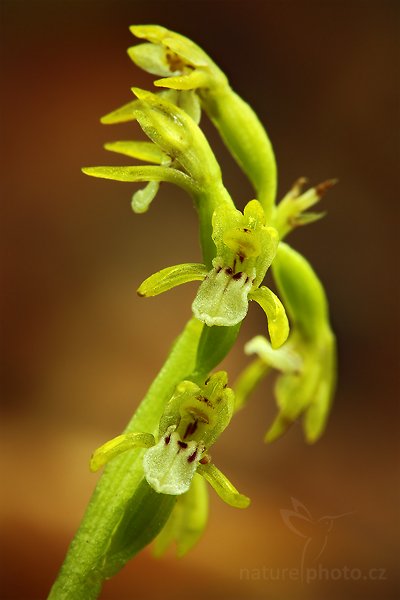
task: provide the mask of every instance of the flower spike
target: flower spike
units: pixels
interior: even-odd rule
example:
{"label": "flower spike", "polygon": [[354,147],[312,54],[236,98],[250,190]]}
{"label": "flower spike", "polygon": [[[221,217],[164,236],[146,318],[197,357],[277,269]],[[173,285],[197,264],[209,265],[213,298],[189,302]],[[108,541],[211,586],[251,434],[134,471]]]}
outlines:
{"label": "flower spike", "polygon": [[[133,87],[134,99],[101,118],[103,124],[137,122],[149,140],[145,141],[117,139],[104,145],[106,150],[140,162],[132,165],[90,167],[83,170],[87,175],[124,182],[145,183],[132,195],[132,208],[135,213],[147,212],[163,181],[179,186],[191,196],[198,215],[202,263],[184,263],[165,268],[145,279],[136,292],[143,297],[155,296],[187,282],[200,281],[191,307],[194,315],[172,347],[168,357],[123,433],[94,451],[89,464],[93,473],[107,464],[49,598],[93,598],[100,593],[102,583],[116,573],[136,554],[156,538],[156,554],[162,554],[171,543],[176,543],[178,555],[183,555],[197,542],[206,525],[208,510],[208,482],[223,501],[234,508],[246,508],[250,503],[214,464],[209,451],[255,388],[272,369],[278,370],[275,388],[278,413],[265,438],[269,442],[283,434],[295,420],[302,417],[306,440],[315,442],[325,425],[335,385],[335,339],[330,327],[326,297],[319,280],[305,259],[281,242],[293,228],[319,220],[323,213],[308,212],[334,183],[332,179],[304,192],[305,179],[298,180],[279,205],[275,205],[277,174],[274,153],[266,131],[251,107],[232,90],[226,76],[201,48],[183,36],[159,26],[132,26],[131,31],[143,42],[128,50],[129,57],[144,70],[161,78],[154,82],[158,93]],[[254,199],[247,203],[243,211],[238,210],[223,183],[220,166],[199,124],[204,109],[228,149],[254,188]],[[267,316],[269,340],[259,335],[246,345],[245,352],[258,355],[240,374],[232,391],[225,371],[213,372],[235,344],[251,300],[259,304]],[[276,282],[279,297],[262,283],[270,267]]]}

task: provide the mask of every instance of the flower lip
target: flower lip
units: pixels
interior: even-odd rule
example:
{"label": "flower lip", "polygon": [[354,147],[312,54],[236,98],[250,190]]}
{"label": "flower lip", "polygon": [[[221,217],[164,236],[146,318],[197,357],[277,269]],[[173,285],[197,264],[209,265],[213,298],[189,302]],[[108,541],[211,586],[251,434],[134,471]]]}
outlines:
{"label": "flower lip", "polygon": [[147,450],[143,459],[143,465],[146,479],[149,484],[156,492],[166,494],[179,495],[188,491],[194,474],[200,461],[204,448],[200,443],[193,440],[187,441],[183,441],[175,430],[175,426],[171,426],[167,431],[165,436],[161,438],[157,444]]}
{"label": "flower lip", "polygon": [[248,308],[248,295],[252,286],[252,278],[243,271],[235,272],[232,267],[223,267],[218,260],[215,260],[215,266],[202,283],[193,302],[192,307],[195,316],[209,326],[232,326],[237,324],[246,316]]}

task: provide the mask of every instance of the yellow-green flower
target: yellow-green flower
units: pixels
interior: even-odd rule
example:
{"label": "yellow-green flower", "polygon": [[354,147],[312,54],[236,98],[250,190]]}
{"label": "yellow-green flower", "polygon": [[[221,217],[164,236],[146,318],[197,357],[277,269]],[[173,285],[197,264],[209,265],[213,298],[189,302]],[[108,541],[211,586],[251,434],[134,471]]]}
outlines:
{"label": "yellow-green flower", "polygon": [[152,74],[166,78],[156,81],[156,85],[182,90],[191,90],[201,88],[213,88],[226,85],[228,80],[224,74],[204,51],[192,41],[177,33],[160,26],[152,25],[139,26],[130,26],[130,31],[138,38],[149,41],[129,48],[128,53],[133,62],[144,70]]}
{"label": "yellow-green flower", "polygon": [[[276,164],[272,146],[265,130],[252,108],[232,90],[226,76],[210,57],[196,44],[184,36],[160,26],[152,25],[137,25],[129,28],[136,37],[147,41],[127,49],[129,56],[137,66],[154,75],[163,77],[153,82],[156,87],[167,88],[167,99],[181,107],[197,122],[200,118],[201,107],[205,110],[233,157],[248,176],[254,187],[256,197],[262,204],[269,219],[272,214],[277,185]],[[111,112],[102,119],[103,123],[127,122],[135,119],[134,112],[136,105],[134,100]]]}
{"label": "yellow-green flower", "polygon": [[304,176],[294,182],[294,183],[289,191],[278,204],[273,213],[273,225],[278,230],[281,241],[291,231],[297,227],[312,223],[324,217],[326,212],[312,212],[307,210],[317,204],[326,192],[337,183],[337,179],[329,179],[319,184],[304,191],[303,189],[308,180]]}
{"label": "yellow-green flower", "polygon": [[263,362],[281,373],[277,379],[275,387],[275,394],[279,412],[274,422],[266,434],[266,441],[272,441],[281,436],[296,419],[303,417],[303,424],[307,440],[311,443],[317,440],[322,433],[325,426],[334,393],[336,380],[336,342],[329,323],[328,306],[324,290],[316,274],[305,258],[282,242],[273,266],[274,274],[280,293],[284,299],[291,321],[291,333],[286,343],[280,349],[273,349],[267,340],[262,336],[258,336],[246,344],[245,351],[249,354],[257,354]]}
{"label": "yellow-green flower", "polygon": [[197,280],[203,280],[192,304],[194,316],[209,326],[233,326],[241,322],[247,313],[249,300],[253,300],[260,304],[267,316],[272,345],[277,348],[286,340],[289,329],[285,309],[275,294],[268,287],[260,286],[275,256],[279,241],[278,234],[274,228],[266,226],[264,212],[260,203],[256,200],[251,200],[246,206],[243,213],[228,206],[220,206],[215,210],[212,221],[213,231],[212,237],[216,250],[216,255],[212,262],[213,269],[209,270],[204,264],[189,263],[166,268],[151,276],[142,283],[138,290],[138,294],[145,297],[154,296],[186,282]]}
{"label": "yellow-green flower", "polygon": [[121,453],[134,448],[147,448],[143,458],[144,475],[148,483],[157,493],[180,496],[189,491],[195,473],[202,475],[211,485],[224,501],[234,507],[243,508],[248,507],[250,500],[245,496],[241,495],[211,461],[208,451],[229,423],[233,415],[234,401],[233,391],[227,387],[227,373],[222,371],[210,376],[202,386],[190,381],[183,381],[177,387],[174,394],[166,406],[160,421],[157,439],[150,433],[129,433],[123,434],[109,441],[94,452],[91,461],[91,470],[95,471]]}

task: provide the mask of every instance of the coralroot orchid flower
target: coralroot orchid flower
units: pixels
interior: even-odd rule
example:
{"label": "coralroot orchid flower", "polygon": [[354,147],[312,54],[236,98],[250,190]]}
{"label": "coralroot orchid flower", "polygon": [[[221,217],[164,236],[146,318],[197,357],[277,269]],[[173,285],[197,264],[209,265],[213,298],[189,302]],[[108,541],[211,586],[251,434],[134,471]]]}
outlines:
{"label": "coralroot orchid flower", "polygon": [[279,411],[265,437],[266,441],[273,441],[282,435],[296,419],[302,417],[306,438],[311,443],[315,442],[323,432],[330,409],[335,388],[336,372],[336,342],[329,323],[328,306],[326,296],[318,277],[306,259],[285,243],[281,243],[274,264],[274,274],[280,293],[284,299],[291,321],[291,332],[287,341],[280,349],[273,349],[267,340],[262,336],[256,336],[245,345],[246,354],[257,354],[264,363],[280,372],[275,384],[275,394]]}
{"label": "coralroot orchid flower", "polygon": [[275,256],[279,241],[278,234],[274,228],[265,225],[265,216],[261,204],[256,200],[252,200],[246,206],[243,213],[230,207],[221,206],[216,209],[213,216],[213,239],[216,249],[216,255],[212,262],[213,267],[210,272],[205,265],[192,263],[177,265],[159,271],[144,281],[138,289],[138,294],[145,297],[154,296],[184,283],[196,280],[203,280],[192,305],[194,316],[209,326],[233,326],[241,322],[247,313],[249,300],[255,300],[262,308],[268,317],[268,327],[273,347],[280,347],[288,337],[289,327],[284,307],[275,294],[267,287],[260,286]]}
{"label": "coralroot orchid flower", "polygon": [[123,434],[109,441],[95,451],[91,460],[91,470],[96,471],[113,458],[126,451],[137,448],[147,448],[143,460],[144,475],[148,483],[157,493],[179,496],[189,491],[195,473],[202,475],[211,485],[222,499],[230,505],[239,508],[246,508],[251,501],[245,496],[241,495],[211,461],[208,451],[229,423],[233,415],[234,403],[234,393],[227,385],[227,373],[222,371],[214,374],[201,386],[189,381],[182,381],[177,387],[174,394],[166,406],[160,421],[157,439],[150,433],[129,433]]}

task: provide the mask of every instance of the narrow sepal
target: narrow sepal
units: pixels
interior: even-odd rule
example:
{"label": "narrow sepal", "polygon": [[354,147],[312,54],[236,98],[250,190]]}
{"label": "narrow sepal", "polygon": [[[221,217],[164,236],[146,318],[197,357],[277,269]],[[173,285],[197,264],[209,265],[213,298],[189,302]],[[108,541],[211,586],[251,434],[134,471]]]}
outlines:
{"label": "narrow sepal", "polygon": [[196,263],[188,263],[165,268],[152,275],[141,284],[137,291],[138,295],[144,297],[148,297],[155,296],[187,282],[204,279],[207,273],[207,269],[204,265]]}
{"label": "narrow sepal", "polygon": [[268,320],[268,330],[270,335],[271,343],[273,348],[279,348],[287,339],[289,332],[289,325],[284,306],[279,299],[269,288],[263,286],[249,293],[249,298],[257,302],[265,312]]}
{"label": "narrow sepal", "polygon": [[274,215],[274,226],[278,229],[281,240],[293,229],[296,227],[312,223],[320,219],[325,216],[325,212],[305,212],[317,203],[326,192],[337,183],[337,179],[331,179],[324,182],[303,192],[303,187],[307,182],[307,178],[301,177],[293,184],[293,186],[278,205]]}
{"label": "narrow sepal", "polygon": [[194,193],[196,189],[196,185],[190,177],[183,173],[175,169],[167,167],[155,166],[99,166],[97,167],[91,167],[83,168],[82,172],[87,175],[94,177],[124,182],[161,181],[173,183],[184,189],[190,193]]}
{"label": "narrow sepal", "polygon": [[194,90],[206,86],[209,80],[209,76],[205,72],[196,70],[191,73],[187,75],[176,76],[172,77],[166,77],[159,79],[154,82],[154,85],[158,87],[162,87],[179,90]]}
{"label": "narrow sepal", "polygon": [[311,188],[302,194],[296,199],[296,203],[299,211],[303,212],[318,203],[320,199],[324,196],[327,191],[337,184],[338,180],[336,179],[330,179],[321,183],[316,186]]}
{"label": "narrow sepal", "polygon": [[99,121],[103,124],[115,124],[133,121],[136,119],[136,114],[135,112],[138,106],[139,102],[136,98],[135,100],[131,101],[103,116]]}
{"label": "narrow sepal", "polygon": [[247,355],[256,354],[261,358],[264,363],[275,369],[284,373],[299,373],[301,370],[303,365],[303,361],[299,353],[297,353],[289,342],[276,349],[272,348],[271,344],[262,336],[260,335],[253,338],[245,345],[244,350]]}
{"label": "narrow sepal", "polygon": [[139,67],[145,71],[154,75],[161,76],[169,76],[175,72],[172,66],[168,61],[168,57],[163,47],[161,46],[150,43],[142,43],[129,48],[128,48],[127,52],[131,60]]}
{"label": "narrow sepal", "polygon": [[136,191],[132,196],[131,205],[133,211],[137,214],[142,214],[146,212],[157,194],[160,186],[160,183],[156,181],[150,181],[145,187],[141,189]]}
{"label": "narrow sepal", "polygon": [[244,407],[247,403],[251,395],[261,381],[266,377],[270,370],[270,366],[261,358],[257,358],[250,363],[239,375],[233,386],[235,397],[235,413]]}
{"label": "narrow sepal", "polygon": [[264,442],[271,443],[286,433],[293,423],[293,421],[284,417],[282,414],[278,414],[266,433],[264,438]]}
{"label": "narrow sepal", "polygon": [[140,160],[160,165],[169,160],[169,157],[159,148],[154,144],[152,142],[123,140],[124,141],[118,141],[106,143],[104,147],[107,150]]}
{"label": "narrow sepal", "polygon": [[221,499],[230,506],[237,508],[247,508],[250,504],[250,498],[239,493],[238,491],[222,472],[213,464],[209,463],[204,465],[200,464],[198,468],[198,473],[202,475],[213,488]]}
{"label": "narrow sepal", "polygon": [[294,219],[294,224],[298,226],[301,226],[313,223],[319,220],[320,220],[326,216],[326,211],[322,212],[309,212],[301,213],[299,216]]}
{"label": "narrow sepal", "polygon": [[135,448],[149,448],[155,444],[155,440],[153,435],[148,433],[126,433],[118,436],[110,440],[94,451],[90,461],[90,471],[95,472],[111,460],[122,453]]}
{"label": "narrow sepal", "polygon": [[136,38],[145,39],[154,44],[159,44],[168,49],[173,51],[178,56],[185,60],[187,64],[196,67],[205,67],[211,60],[201,49],[189,39],[179,34],[160,26],[152,25],[135,25],[130,27],[130,30]]}

